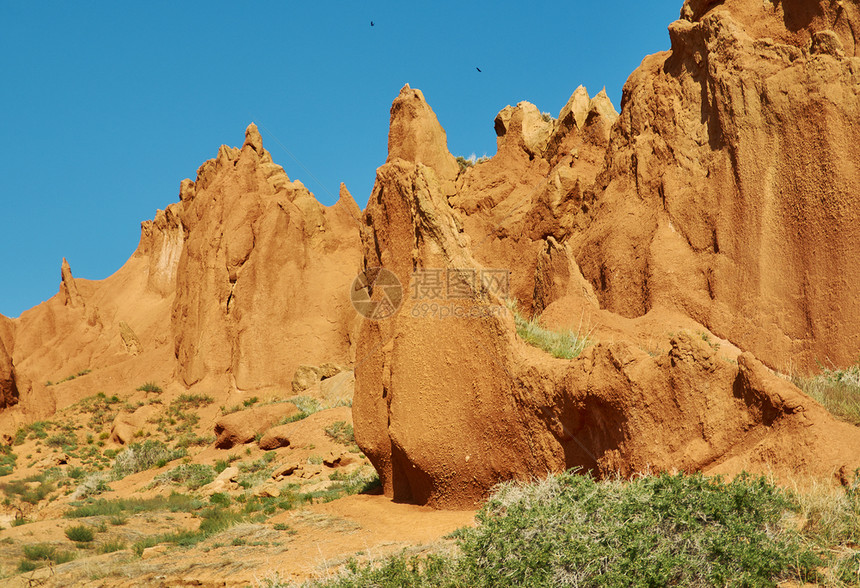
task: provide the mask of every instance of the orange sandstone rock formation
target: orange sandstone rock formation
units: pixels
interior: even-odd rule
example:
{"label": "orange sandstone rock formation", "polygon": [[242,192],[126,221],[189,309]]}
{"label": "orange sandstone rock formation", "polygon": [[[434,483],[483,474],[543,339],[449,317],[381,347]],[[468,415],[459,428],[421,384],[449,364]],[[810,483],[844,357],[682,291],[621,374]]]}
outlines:
{"label": "orange sandstone rock formation", "polygon": [[[176,391],[190,388],[240,394],[251,391],[335,388],[353,377],[348,370],[334,383],[317,383],[321,365],[355,366],[355,438],[377,468],[388,496],[443,507],[472,507],[496,482],[579,466],[601,475],[663,469],[732,473],[745,469],[841,478],[860,464],[860,429],[836,422],[819,406],[770,370],[811,369],[817,362],[850,365],[860,353],[860,257],[858,117],[858,8],[856,2],[687,1],[680,20],[669,26],[672,50],[647,57],[627,81],[619,114],[602,91],[593,97],[579,87],[554,120],[526,102],[503,109],[494,120],[499,150],[491,160],[462,169],[447,148],[445,132],[421,92],[405,85],[392,105],[388,155],[363,214],[343,185],[338,203],[326,208],[274,163],[253,123],[241,148],[223,147],[180,187],[179,200],[142,225],[140,247],[118,273],[100,282],[76,279],[64,260],[59,294],[14,320],[0,319],[0,433],[103,388],[157,381]],[[505,298],[552,327],[582,327],[597,342],[575,360],[558,360],[518,339]],[[375,277],[377,266],[393,271],[405,289],[405,304],[392,319],[362,320],[349,305],[349,288],[360,269]],[[464,279],[456,297],[416,296],[414,273],[450,270]],[[130,414],[117,421],[116,439],[127,439],[140,424]],[[369,279],[370,299],[383,292]]]}
{"label": "orange sandstone rock formation", "polygon": [[[773,367],[809,366],[826,357],[839,364],[850,364],[858,355],[858,248],[856,209],[857,64],[851,27],[856,9],[826,9],[811,2],[770,7],[767,18],[743,2],[685,4],[685,19],[671,25],[672,51],[648,57],[628,81],[619,118],[608,103],[578,90],[556,121],[547,121],[528,103],[503,110],[495,120],[500,149],[492,160],[461,172],[451,195],[443,130],[420,94],[406,87],[393,106],[389,144],[436,140],[419,154],[413,149],[391,149],[365,212],[365,266],[384,266],[409,285],[416,270],[510,268],[512,294],[529,310],[543,311],[553,324],[570,325],[587,315],[599,343],[574,361],[557,360],[517,340],[510,315],[473,312],[503,302],[476,282],[466,298],[455,301],[463,310],[460,320],[424,315],[413,299],[391,320],[361,325],[353,412],[357,440],[378,469],[388,496],[444,507],[468,507],[481,499],[495,482],[579,465],[600,475],[666,469],[735,473],[743,469],[839,478],[859,465],[860,429],[840,423],[754,357],[750,350]],[[707,343],[708,328],[724,339],[721,352]],[[848,20],[831,34],[820,27],[839,18]]]}
{"label": "orange sandstone rock formation", "polygon": [[221,146],[218,157],[202,164],[195,181],[183,180],[178,201],[142,224],[140,245],[122,269],[103,281],[76,280],[68,263],[63,259],[59,294],[12,320],[0,316],[0,407],[17,406],[0,414],[0,426],[4,431],[49,414],[99,390],[133,389],[148,380],[188,387],[197,384],[224,393],[265,389],[288,390],[298,365],[351,362],[355,316],[347,291],[360,266],[358,207],[344,186],[335,206],[323,207],[301,183],[291,181],[263,147],[255,124],[250,125],[242,149]]}

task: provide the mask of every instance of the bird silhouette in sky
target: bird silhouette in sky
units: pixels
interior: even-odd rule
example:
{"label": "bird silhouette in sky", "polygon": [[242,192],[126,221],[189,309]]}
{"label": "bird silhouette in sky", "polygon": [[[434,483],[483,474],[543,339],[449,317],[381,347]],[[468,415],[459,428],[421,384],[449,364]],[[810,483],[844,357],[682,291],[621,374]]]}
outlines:
{"label": "bird silhouette in sky", "polygon": [[482,72],[482,70],[480,68],[476,67],[476,69],[478,72]]}
{"label": "bird silhouette in sky", "polygon": [[375,26],[374,21],[370,21],[370,25],[371,27]]}

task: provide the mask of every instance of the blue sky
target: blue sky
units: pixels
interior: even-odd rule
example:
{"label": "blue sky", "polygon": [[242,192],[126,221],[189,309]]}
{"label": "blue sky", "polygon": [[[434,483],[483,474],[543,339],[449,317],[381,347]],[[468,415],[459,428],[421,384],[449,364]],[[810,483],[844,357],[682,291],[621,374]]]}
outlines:
{"label": "blue sky", "polygon": [[[623,84],[645,55],[670,48],[666,26],[677,18],[682,0],[594,2],[407,2],[368,1],[227,3],[223,2],[0,2],[0,210],[1,314],[13,317],[57,293],[62,256],[68,258],[75,276],[101,280],[116,271],[136,249],[140,223],[177,199],[180,180],[194,177],[201,162],[215,156],[220,144],[242,145],[244,129],[251,120],[263,125],[263,142],[292,179],[301,179],[323,204],[332,204],[343,180],[362,208],[370,195],[376,169],[386,159],[389,106],[404,82],[422,90],[447,132],[449,148],[456,155],[495,153],[493,118],[504,106],[527,100],[555,116],[579,83],[593,95],[604,86],[618,109]],[[271,137],[276,136],[301,164],[297,164]]]}

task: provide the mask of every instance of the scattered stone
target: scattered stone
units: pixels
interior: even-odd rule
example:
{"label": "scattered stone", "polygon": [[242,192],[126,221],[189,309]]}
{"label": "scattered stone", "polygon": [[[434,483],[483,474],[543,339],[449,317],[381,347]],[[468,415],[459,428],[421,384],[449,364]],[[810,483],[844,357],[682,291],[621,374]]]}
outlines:
{"label": "scattered stone", "polygon": [[267,484],[255,489],[253,493],[254,496],[263,498],[264,497],[276,497],[280,496],[281,492],[277,486],[273,484]]}
{"label": "scattered stone", "polygon": [[290,464],[285,464],[278,467],[274,470],[271,477],[276,480],[278,480],[291,475],[299,469],[300,465],[297,463],[288,463]]}
{"label": "scattered stone", "polygon": [[256,407],[223,416],[216,421],[215,430],[217,437],[215,444],[217,448],[226,449],[253,441],[257,435],[263,433],[281,419],[297,414],[298,410],[293,403],[286,402],[272,404]]}
{"label": "scattered stone", "polygon": [[288,424],[276,426],[271,428],[263,435],[257,445],[262,449],[267,450],[272,450],[284,447],[288,447],[290,444],[290,440],[288,434],[290,430],[289,423]]}

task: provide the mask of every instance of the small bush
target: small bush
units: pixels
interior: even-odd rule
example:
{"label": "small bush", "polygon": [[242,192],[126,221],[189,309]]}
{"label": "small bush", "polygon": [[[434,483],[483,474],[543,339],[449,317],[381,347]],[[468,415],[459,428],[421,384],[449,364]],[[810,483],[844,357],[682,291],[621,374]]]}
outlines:
{"label": "small bush", "polygon": [[125,549],[127,548],[127,544],[124,540],[120,539],[111,539],[99,544],[96,551],[101,554],[111,553]]}
{"label": "small bush", "polygon": [[201,508],[203,503],[194,497],[174,492],[167,497],[160,496],[147,499],[126,499],[108,500],[100,499],[85,505],[79,506],[68,511],[63,515],[67,518],[82,518],[96,516],[120,516],[126,514],[135,514],[145,512],[165,511],[176,512],[190,512]]}
{"label": "small bush", "polygon": [[231,503],[231,499],[229,495],[225,493],[213,493],[209,498],[210,503],[213,505],[222,506],[229,506]]}
{"label": "small bush", "polygon": [[56,564],[65,563],[74,559],[76,553],[68,551],[58,551],[54,546],[46,544],[34,544],[32,545],[24,545],[23,548],[24,557],[28,560],[33,561],[50,561]]}
{"label": "small bush", "polygon": [[162,388],[153,382],[145,382],[135,390],[143,392],[160,393],[162,392]]}
{"label": "small bush", "polygon": [[74,525],[76,526],[69,527],[65,529],[65,534],[67,538],[75,542],[86,543],[93,541],[94,537],[94,533],[93,529],[85,525]]}
{"label": "small bush", "polygon": [[104,474],[100,473],[94,473],[89,475],[79,484],[74,493],[73,499],[81,499],[100,494],[110,490],[110,488]]}
{"label": "small bush", "polygon": [[468,168],[485,162],[490,159],[486,155],[479,158],[473,153],[468,159],[462,156],[458,156],[455,158],[460,168],[460,172],[464,171]]}
{"label": "small bush", "polygon": [[207,395],[193,394],[182,394],[170,404],[180,410],[186,410],[189,408],[200,408],[214,402],[213,398]]}
{"label": "small bush", "polygon": [[349,446],[355,443],[354,432],[353,426],[343,421],[338,421],[325,428],[325,434],[339,443]]}
{"label": "small bush", "polygon": [[0,476],[4,476],[13,473],[17,460],[17,455],[13,453],[11,447],[6,445],[0,445]]}
{"label": "small bush", "polygon": [[73,447],[77,445],[77,440],[73,434],[69,433],[59,433],[49,437],[46,441],[46,445],[50,447],[60,448],[65,447]]}
{"label": "small bush", "polygon": [[298,408],[299,412],[291,416],[283,418],[277,423],[278,425],[285,424],[302,420],[315,413],[323,409],[322,405],[318,400],[311,397],[303,396],[298,396],[288,400]]}
{"label": "small bush", "polygon": [[[21,480],[16,480],[11,482],[0,484],[0,488],[7,497],[17,496],[22,501],[31,504],[37,504],[45,498],[57,488],[48,472],[46,472],[35,476],[30,476]],[[33,482],[38,482],[38,486],[33,487],[29,484]]]}
{"label": "small bush", "polygon": [[141,443],[134,443],[117,455],[114,461],[113,472],[115,478],[120,479],[131,474],[155,467],[160,467],[171,461],[185,456],[187,452],[183,449],[171,449],[161,442],[153,440],[148,440]]}
{"label": "small bush", "polygon": [[211,482],[215,479],[215,471],[212,466],[201,464],[182,464],[166,472],[158,475],[155,480],[159,482],[164,482],[176,484],[182,484],[192,490],[197,489]]}

